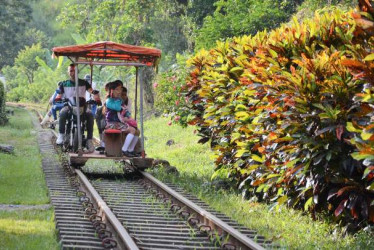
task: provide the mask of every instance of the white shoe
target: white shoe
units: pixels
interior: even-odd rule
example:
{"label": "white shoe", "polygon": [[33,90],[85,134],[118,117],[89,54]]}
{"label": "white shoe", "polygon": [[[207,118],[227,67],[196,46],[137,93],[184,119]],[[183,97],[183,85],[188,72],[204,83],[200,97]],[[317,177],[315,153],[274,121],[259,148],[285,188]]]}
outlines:
{"label": "white shoe", "polygon": [[89,153],[93,153],[95,151],[95,147],[94,147],[92,139],[88,139],[86,143],[86,147]]}
{"label": "white shoe", "polygon": [[41,125],[43,126],[44,125],[48,122],[49,122],[50,118],[49,114],[47,113],[40,124]]}
{"label": "white shoe", "polygon": [[58,145],[62,145],[64,141],[64,134],[59,133],[57,138],[56,143]]}

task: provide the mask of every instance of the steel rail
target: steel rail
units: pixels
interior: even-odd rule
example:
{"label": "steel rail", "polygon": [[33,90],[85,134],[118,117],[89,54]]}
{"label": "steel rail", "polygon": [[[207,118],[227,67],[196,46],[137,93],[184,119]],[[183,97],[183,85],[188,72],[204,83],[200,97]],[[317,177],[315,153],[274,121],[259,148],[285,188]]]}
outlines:
{"label": "steel rail", "polygon": [[116,180],[105,180],[101,179],[91,180],[92,184],[107,203],[118,218],[126,227],[141,249],[158,249],[162,250],[169,249],[211,249],[223,249],[219,246],[219,242],[215,242],[208,238],[205,233],[195,229],[188,225],[185,220],[176,214],[171,210],[169,204],[159,200],[152,191],[157,190],[145,188],[143,184],[147,182],[143,178],[137,175],[135,178],[127,178],[120,181]]}
{"label": "steel rail", "polygon": [[125,249],[138,250],[138,247],[124,227],[111,210],[106,203],[101,197],[86,177],[80,170],[76,169],[75,171],[83,185],[83,188],[87,190],[87,195],[90,196],[91,200],[95,202],[101,213],[104,222],[107,222],[113,230],[111,230],[114,234],[115,239],[116,239],[120,249]]}
{"label": "steel rail", "polygon": [[[108,227],[109,231],[111,231],[118,245],[116,246],[120,249],[140,250],[139,249],[136,244],[121,223],[113,213],[97,192],[83,173],[79,170],[75,168],[75,173],[76,173],[82,185],[80,185],[81,188],[94,204],[98,209],[103,221]],[[43,118],[39,111],[36,111],[39,117],[39,120]],[[56,136],[56,131],[51,132]]]}
{"label": "steel rail", "polygon": [[175,202],[182,208],[186,208],[190,214],[195,214],[200,221],[209,226],[220,233],[225,232],[229,237],[228,239],[231,244],[237,245],[241,249],[250,249],[263,250],[264,248],[257,243],[247,237],[243,234],[215,216],[197,205],[189,200],[170,188],[166,185],[152,176],[148,173],[140,171],[143,176],[149,181],[149,183],[165,195],[166,195]]}
{"label": "steel rail", "polygon": [[[55,214],[54,218],[59,237],[60,243],[62,249],[103,249],[110,246],[114,246],[115,242],[106,233],[106,231],[99,228],[95,229],[87,217],[86,211],[82,210],[82,201],[77,194],[77,184],[64,164],[57,160],[56,162],[56,152],[54,146],[51,142],[52,136],[50,131],[44,130],[39,131],[38,142],[42,159],[42,167],[49,193],[50,201],[54,208]],[[98,231],[103,232],[102,236],[107,236],[102,238],[97,233]],[[39,125],[36,121],[32,120],[35,126]]]}

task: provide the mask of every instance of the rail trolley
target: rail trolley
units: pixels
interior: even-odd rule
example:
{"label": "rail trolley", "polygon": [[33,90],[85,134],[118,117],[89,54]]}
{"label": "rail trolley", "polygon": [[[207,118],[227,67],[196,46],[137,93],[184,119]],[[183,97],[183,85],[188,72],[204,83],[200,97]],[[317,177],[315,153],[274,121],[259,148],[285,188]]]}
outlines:
{"label": "rail trolley", "polygon": [[[140,113],[141,151],[141,157],[128,158],[122,155],[121,147],[119,148],[120,154],[100,154],[97,150],[93,153],[84,153],[82,147],[82,136],[81,127],[77,125],[78,137],[78,152],[68,152],[70,165],[74,167],[79,167],[84,166],[87,160],[92,159],[112,159],[116,160],[129,159],[137,168],[143,168],[152,162],[153,159],[145,157],[144,142],[143,109],[143,83],[139,78],[139,67],[156,67],[161,57],[161,50],[157,49],[125,44],[121,44],[108,41],[104,41],[90,44],[56,47],[52,48],[53,57],[66,56],[75,66],[75,82],[77,90],[78,88],[78,65],[86,65],[90,66],[90,74],[92,80],[93,66],[133,66],[136,68],[135,93],[135,114],[134,118],[137,119],[137,115],[138,99],[137,95],[138,91],[138,84],[140,89],[139,108]],[[106,147],[110,147],[116,151],[116,146],[120,145],[119,141],[123,141],[125,136],[119,132],[112,132],[112,134],[104,134]],[[76,91],[76,102],[77,108],[79,111],[79,98],[78,91]],[[113,144],[109,139],[117,136],[122,137],[122,140],[118,138],[113,140],[118,142]],[[77,123],[80,124],[80,115],[78,111],[77,118]]]}

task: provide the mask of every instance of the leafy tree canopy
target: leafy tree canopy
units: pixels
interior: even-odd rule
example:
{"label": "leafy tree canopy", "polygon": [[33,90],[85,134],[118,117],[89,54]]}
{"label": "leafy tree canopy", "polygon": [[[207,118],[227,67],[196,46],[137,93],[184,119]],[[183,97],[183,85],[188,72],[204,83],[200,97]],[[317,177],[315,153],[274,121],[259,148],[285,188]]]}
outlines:
{"label": "leafy tree canopy", "polygon": [[197,42],[197,49],[205,48],[209,48],[215,45],[215,41],[226,38],[248,34],[254,34],[265,29],[272,29],[289,20],[290,16],[295,12],[296,8],[303,0],[266,0],[262,1],[254,0],[220,0],[215,2],[216,9],[213,15],[205,18],[203,26],[198,33]]}
{"label": "leafy tree canopy", "polygon": [[23,73],[24,73],[28,80],[28,83],[32,83],[34,79],[34,72],[38,69],[39,65],[37,61],[36,60],[37,57],[45,59],[46,52],[44,48],[43,50],[40,43],[37,44],[35,44],[30,47],[26,46],[25,49],[20,51],[16,59],[15,60],[15,66]]}
{"label": "leafy tree canopy", "polygon": [[30,7],[25,1],[19,0],[0,0],[0,35],[1,39],[0,46],[0,69],[5,65],[9,65],[13,63],[13,60],[23,45],[22,42],[22,37],[26,29],[26,25],[31,19],[31,14],[32,12]]}

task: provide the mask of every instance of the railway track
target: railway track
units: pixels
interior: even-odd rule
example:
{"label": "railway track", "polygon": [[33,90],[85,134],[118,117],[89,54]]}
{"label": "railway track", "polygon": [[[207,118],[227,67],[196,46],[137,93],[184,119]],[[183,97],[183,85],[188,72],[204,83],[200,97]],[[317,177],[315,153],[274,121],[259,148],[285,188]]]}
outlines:
{"label": "railway track", "polygon": [[170,187],[160,182],[149,174],[141,171],[137,176],[131,179],[117,180],[103,180],[101,179],[91,180],[92,184],[111,208],[127,229],[136,240],[141,249],[260,249],[273,247],[270,242],[266,240],[255,232],[240,225],[226,216],[215,211],[202,201],[191,195],[186,194],[182,189],[176,186]]}
{"label": "railway track", "polygon": [[76,170],[70,167],[66,158],[53,144],[53,136],[50,130],[41,130],[39,134],[39,143],[43,161],[43,168],[52,204],[55,210],[56,226],[59,233],[62,249],[253,249],[278,248],[254,231],[240,225],[226,216],[213,210],[206,204],[173,184],[166,185],[147,173],[139,171],[130,178],[110,179],[103,179],[87,178],[80,170]]}

